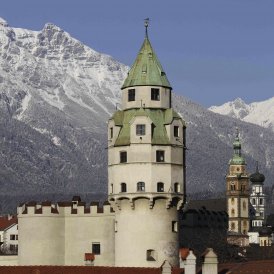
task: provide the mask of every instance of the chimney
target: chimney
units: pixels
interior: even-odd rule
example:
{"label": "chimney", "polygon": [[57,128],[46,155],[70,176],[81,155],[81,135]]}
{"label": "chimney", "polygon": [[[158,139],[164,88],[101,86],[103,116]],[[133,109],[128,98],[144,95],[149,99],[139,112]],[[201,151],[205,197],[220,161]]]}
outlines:
{"label": "chimney", "polygon": [[203,264],[202,265],[202,274],[218,274],[218,261],[216,253],[214,252],[212,248],[208,248],[205,252],[203,256],[204,260]]}
{"label": "chimney", "polygon": [[164,261],[164,263],[162,265],[162,274],[171,274],[172,273],[172,269],[171,266],[168,261]]}
{"label": "chimney", "polygon": [[183,273],[188,274],[196,274],[196,257],[193,252],[194,251],[190,250],[185,262],[185,272]]}
{"label": "chimney", "polygon": [[94,253],[85,253],[85,266],[94,266],[94,263],[95,257]]}

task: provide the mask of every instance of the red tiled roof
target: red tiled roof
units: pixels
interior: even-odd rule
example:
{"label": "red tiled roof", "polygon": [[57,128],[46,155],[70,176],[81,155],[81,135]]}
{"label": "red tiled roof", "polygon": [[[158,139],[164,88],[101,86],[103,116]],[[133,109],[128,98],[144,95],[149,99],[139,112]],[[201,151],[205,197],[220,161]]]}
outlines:
{"label": "red tiled roof", "polygon": [[17,224],[18,222],[17,217],[12,216],[10,220],[9,220],[7,216],[3,216],[1,217],[0,218],[0,229],[1,231],[4,230],[14,224]]}
{"label": "red tiled roof", "polygon": [[218,273],[221,274],[227,274],[225,273],[234,274],[274,274],[274,260],[261,260],[259,261],[251,261],[239,263],[235,263],[219,264],[218,269]]}
{"label": "red tiled roof", "polygon": [[[88,266],[0,266],[0,274],[161,274],[161,268],[149,268],[127,267],[110,267]],[[181,272],[177,272],[174,274],[178,274]]]}

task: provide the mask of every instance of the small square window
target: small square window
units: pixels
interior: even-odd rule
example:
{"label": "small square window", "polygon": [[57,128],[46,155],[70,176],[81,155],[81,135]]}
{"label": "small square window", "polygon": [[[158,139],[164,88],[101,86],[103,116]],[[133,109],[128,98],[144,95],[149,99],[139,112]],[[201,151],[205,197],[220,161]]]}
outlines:
{"label": "small square window", "polygon": [[179,126],[174,126],[174,137],[179,137]]}
{"label": "small square window", "polygon": [[139,191],[144,192],[145,190],[145,183],[143,182],[138,182],[137,185],[137,191]]}
{"label": "small square window", "polygon": [[127,161],[127,152],[125,151],[121,151],[120,154],[120,163],[126,163]]}
{"label": "small square window", "polygon": [[94,253],[96,255],[100,255],[101,253],[100,243],[92,243],[92,253]]}
{"label": "small square window", "polygon": [[128,101],[135,101],[135,89],[129,89],[128,92]]}
{"label": "small square window", "polygon": [[161,150],[157,150],[156,153],[156,162],[164,162],[165,160],[165,152]]}
{"label": "small square window", "polygon": [[152,88],[151,91],[151,100],[158,101],[160,100],[160,90],[157,88]]}
{"label": "small square window", "polygon": [[145,125],[143,124],[137,124],[136,127],[136,134],[137,136],[141,136],[145,135]]}

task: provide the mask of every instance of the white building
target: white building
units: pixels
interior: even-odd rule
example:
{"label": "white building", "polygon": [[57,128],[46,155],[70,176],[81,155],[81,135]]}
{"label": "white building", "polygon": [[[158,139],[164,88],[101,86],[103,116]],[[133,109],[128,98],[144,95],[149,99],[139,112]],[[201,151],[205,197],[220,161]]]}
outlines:
{"label": "white building", "polygon": [[10,216],[1,216],[0,219],[0,242],[1,246],[0,248],[2,253],[5,254],[17,254],[18,250],[18,230],[17,217],[12,216],[8,215]]}
{"label": "white building", "polygon": [[159,267],[166,260],[173,266],[179,266],[178,227],[178,219],[177,212],[184,203],[185,175],[185,123],[180,116],[171,108],[172,102],[171,86],[161,65],[148,39],[146,23],[146,34],[143,44],[131,69],[122,87],[122,109],[115,112],[108,122],[108,199],[110,204],[105,204],[103,210],[92,203],[88,208],[76,197],[71,203],[59,203],[55,205],[47,202],[40,204],[33,203],[24,205],[18,208],[19,228],[19,265],[84,265],[85,254],[92,252],[95,256],[94,265]]}

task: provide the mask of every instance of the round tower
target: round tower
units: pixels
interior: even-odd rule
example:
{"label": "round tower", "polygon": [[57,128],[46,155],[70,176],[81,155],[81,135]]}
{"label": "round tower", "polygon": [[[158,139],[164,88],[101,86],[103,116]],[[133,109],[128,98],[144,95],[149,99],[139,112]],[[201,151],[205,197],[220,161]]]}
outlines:
{"label": "round tower", "polygon": [[255,228],[262,227],[265,222],[266,201],[266,196],[263,190],[264,180],[265,182],[265,176],[259,172],[258,163],[257,161],[257,163],[256,172],[250,175],[251,187],[250,202],[253,207],[255,211],[255,216],[253,216],[252,221],[252,228]]}
{"label": "round tower", "polygon": [[240,143],[238,128],[236,137],[233,143],[234,154],[232,158],[229,163],[229,171],[226,177],[227,191],[227,209],[229,217],[229,232],[236,236],[242,235],[246,235],[249,230],[249,177],[246,170],[246,164],[244,159],[241,153],[241,141]]}
{"label": "round tower", "polygon": [[122,109],[115,112],[108,122],[108,188],[109,200],[115,212],[115,266],[158,267],[167,259],[172,265],[178,265],[178,220],[177,211],[182,205],[184,201],[185,170],[185,123],[182,119],[171,107],[171,86],[161,65],[152,47],[147,34],[148,25],[146,21],[146,35],[144,41],[135,61],[122,87]]}

